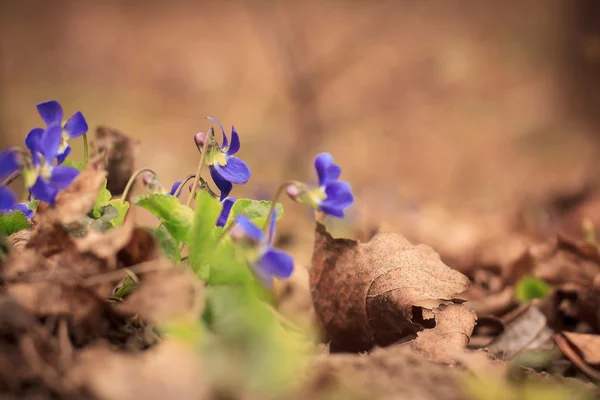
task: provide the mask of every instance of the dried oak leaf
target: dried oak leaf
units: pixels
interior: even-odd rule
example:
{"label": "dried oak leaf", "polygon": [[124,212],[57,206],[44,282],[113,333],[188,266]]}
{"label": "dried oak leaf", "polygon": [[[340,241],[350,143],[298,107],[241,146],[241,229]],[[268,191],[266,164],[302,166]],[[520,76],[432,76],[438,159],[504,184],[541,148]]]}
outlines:
{"label": "dried oak leaf", "polygon": [[453,353],[466,347],[474,330],[476,318],[476,314],[465,306],[460,304],[451,304],[447,305],[442,305],[432,311],[434,315],[436,324],[434,328],[425,330],[417,333],[417,338],[410,342],[411,347],[431,361],[448,364],[454,364],[457,362]]}
{"label": "dried oak leaf", "polygon": [[96,130],[96,138],[93,142],[92,145],[96,152],[104,154],[106,162],[106,168],[108,172],[107,181],[107,189],[114,195],[118,195],[122,193],[134,171],[135,156],[137,151],[137,143],[126,135],[118,130],[105,126],[99,126]]}
{"label": "dried oak leaf", "polygon": [[423,330],[428,324],[422,318],[423,310],[435,308],[444,301],[449,301],[469,287],[469,281],[467,277],[445,265],[433,249],[425,245],[413,245],[401,235],[390,233],[378,233],[367,243],[346,239],[334,239],[322,224],[317,223],[315,245],[310,273],[310,284],[313,301],[317,313],[331,342],[332,351],[367,351],[376,345],[385,346]]}

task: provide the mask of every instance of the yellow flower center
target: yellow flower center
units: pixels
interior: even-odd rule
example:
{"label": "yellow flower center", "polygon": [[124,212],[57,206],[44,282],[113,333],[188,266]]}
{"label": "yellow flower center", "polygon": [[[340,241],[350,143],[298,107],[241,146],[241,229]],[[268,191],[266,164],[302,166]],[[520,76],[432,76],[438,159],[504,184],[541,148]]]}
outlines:
{"label": "yellow flower center", "polygon": [[225,166],[227,163],[227,159],[225,154],[218,148],[208,152],[206,159],[206,163],[209,165],[219,164],[221,166]]}
{"label": "yellow flower center", "polygon": [[58,154],[60,154],[64,153],[64,152],[68,146],[68,143],[69,137],[66,131],[63,130],[62,134],[61,141],[58,152]]}

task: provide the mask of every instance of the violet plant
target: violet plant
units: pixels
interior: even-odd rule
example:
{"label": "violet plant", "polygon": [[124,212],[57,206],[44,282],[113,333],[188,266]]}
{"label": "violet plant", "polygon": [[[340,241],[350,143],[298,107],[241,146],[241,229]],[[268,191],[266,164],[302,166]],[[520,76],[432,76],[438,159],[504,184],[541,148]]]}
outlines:
{"label": "violet plant", "polygon": [[[295,269],[291,254],[274,247],[276,224],[284,212],[279,197],[285,192],[295,201],[313,208],[319,220],[326,215],[341,217],[354,200],[349,183],[339,180],[341,169],[328,153],[319,154],[314,161],[319,180],[317,186],[297,181],[287,181],[279,187],[272,201],[257,200],[230,196],[234,185],[246,184],[251,176],[250,167],[237,155],[241,148],[240,136],[233,126],[229,138],[218,120],[206,117],[218,125],[222,133],[221,144],[216,140],[213,128],[192,136],[200,155],[196,172],[164,188],[155,171],[143,167],[132,175],[120,198],[114,198],[106,188],[106,181],[98,193],[94,207],[87,216],[86,229],[104,230],[121,225],[130,209],[128,197],[136,179],[141,176],[146,193],[132,198],[131,203],[148,210],[158,218],[159,227],[148,229],[153,233],[165,256],[178,264],[191,269],[209,288],[206,295],[207,307],[202,321],[203,329],[220,331],[220,341],[226,341],[232,329],[220,330],[221,324],[237,324],[244,327],[243,337],[259,334],[266,339],[255,343],[265,355],[293,352],[281,337],[281,319],[268,304],[274,295],[271,289],[275,280],[289,278]],[[32,129],[25,139],[25,148],[11,148],[0,153],[0,233],[6,235],[31,227],[36,206],[40,201],[52,206],[61,192],[69,187],[87,163],[87,121],[79,111],[65,122],[62,108],[57,101],[47,101],[36,106],[47,127]],[[272,383],[286,374],[293,380],[290,370],[266,361],[261,368],[251,368],[246,372],[250,383],[256,373],[269,381],[268,388],[273,389]],[[70,160],[71,148],[69,141],[81,136],[84,143],[83,164]],[[18,177],[22,178],[26,188],[20,203],[9,186]],[[254,366],[257,348],[248,349],[249,364]],[[122,296],[136,288],[132,281],[126,290],[118,290],[117,295]],[[213,184],[201,178],[206,168]],[[186,187],[187,200],[181,200]],[[262,321],[259,327],[255,322],[256,317]],[[221,350],[228,353],[228,345]],[[210,186],[215,185],[217,193]]]}

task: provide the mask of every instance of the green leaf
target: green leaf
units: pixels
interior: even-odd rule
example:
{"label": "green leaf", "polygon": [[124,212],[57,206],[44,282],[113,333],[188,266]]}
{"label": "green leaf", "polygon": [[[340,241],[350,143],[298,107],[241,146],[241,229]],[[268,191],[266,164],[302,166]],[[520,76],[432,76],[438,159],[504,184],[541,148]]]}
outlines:
{"label": "green leaf", "polygon": [[110,192],[106,188],[107,184],[107,180],[105,179],[102,187],[99,191],[97,195],[95,204],[92,213],[94,218],[99,218],[101,215],[101,208],[109,204],[112,196]]}
{"label": "green leaf", "polygon": [[191,228],[194,217],[194,213],[192,209],[180,203],[178,199],[172,196],[165,194],[154,193],[136,197],[131,202],[146,209],[153,213],[167,229],[174,239],[189,244],[191,235]]}
{"label": "green leaf", "polygon": [[18,231],[29,228],[29,224],[23,212],[15,210],[9,213],[5,213],[0,215],[0,232],[7,236],[8,236]]}
{"label": "green leaf", "polygon": [[[227,223],[228,224],[241,214],[245,214],[249,219],[256,223],[261,221],[265,221],[273,202],[267,201],[242,198],[242,199],[237,199],[232,208]],[[276,219],[278,220],[283,214],[283,207],[281,203],[277,203],[275,207]],[[258,225],[262,227],[262,224]]]}
{"label": "green leaf", "polygon": [[209,276],[209,265],[211,253],[214,253],[218,245],[218,238],[214,233],[216,227],[216,223],[221,211],[221,203],[204,190],[197,193],[196,202],[196,206],[191,234],[191,239],[189,253],[189,264],[200,279],[207,280]]}
{"label": "green leaf", "polygon": [[130,206],[129,202],[125,201],[121,201],[120,199],[113,199],[108,202],[108,206],[110,206],[114,208],[118,211],[118,215],[110,221],[111,225],[114,227],[122,226],[126,215],[128,210],[129,210]]}
{"label": "green leaf", "polygon": [[64,160],[62,164],[62,165],[69,166],[73,167],[81,171],[85,168],[85,164],[82,162],[75,161],[71,160]]}
{"label": "green leaf", "polygon": [[294,387],[298,377],[303,375],[308,364],[307,350],[313,347],[310,335],[306,332],[287,329],[271,306],[260,300],[252,288],[244,285],[207,287],[206,293],[207,311],[203,317],[209,317],[210,328],[214,334],[214,338],[203,347],[204,358],[211,367],[211,374],[217,382],[230,384],[234,387],[240,387],[243,393],[262,398],[267,394],[283,394]]}
{"label": "green leaf", "polygon": [[[210,270],[206,282],[210,285],[229,285],[248,284],[253,285],[256,281],[251,271],[243,248],[237,246],[228,238],[219,243],[211,252],[210,263]],[[222,228],[217,228],[217,231],[222,232]]]}
{"label": "green leaf", "polygon": [[137,285],[136,284],[131,277],[128,276],[114,294],[115,297],[123,298],[126,295],[133,291]]}
{"label": "green leaf", "polygon": [[175,240],[163,225],[159,228],[147,228],[154,236],[158,243],[163,253],[167,258],[172,259],[179,261],[180,259],[179,251]]}
{"label": "green leaf", "polygon": [[529,276],[523,278],[516,283],[515,290],[515,296],[518,301],[522,302],[526,302],[533,299],[538,298],[542,298],[551,292],[553,288],[544,281],[534,277]]}

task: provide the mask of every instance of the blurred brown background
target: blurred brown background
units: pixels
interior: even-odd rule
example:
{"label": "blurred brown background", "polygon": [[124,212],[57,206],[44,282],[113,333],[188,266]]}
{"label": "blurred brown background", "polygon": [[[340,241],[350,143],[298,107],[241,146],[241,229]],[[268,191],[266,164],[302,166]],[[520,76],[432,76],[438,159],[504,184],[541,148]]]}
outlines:
{"label": "blurred brown background", "polygon": [[[597,181],[600,39],[597,33],[600,6],[595,1],[543,0],[490,2],[472,1],[254,1],[12,1],[0,1],[0,132],[2,145],[19,144],[31,127],[42,125],[34,105],[49,98],[61,101],[67,115],[81,109],[92,128],[102,123],[122,130],[141,141],[137,165],[155,168],[166,185],[194,170],[198,157],[191,135],[210,126],[203,116],[215,116],[229,129],[233,123],[242,136],[241,154],[254,173],[248,185],[234,188],[233,195],[267,197],[282,179],[313,179],[312,159],[320,151],[330,151],[343,168],[343,178],[352,183],[358,198],[350,220],[383,220],[392,227],[398,215],[430,203],[454,211],[499,209],[554,190],[570,190],[583,182]],[[306,210],[286,204],[290,216],[283,226],[295,225]]]}

